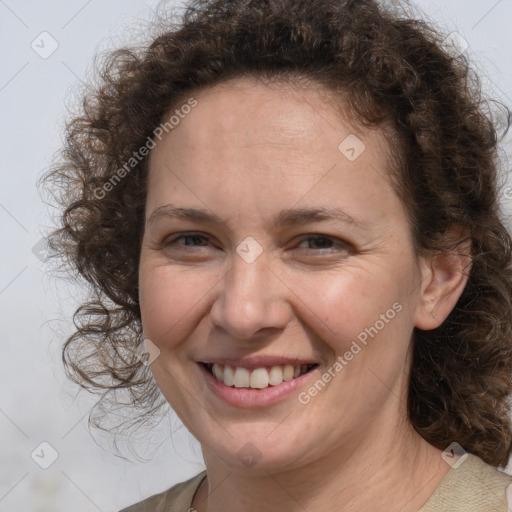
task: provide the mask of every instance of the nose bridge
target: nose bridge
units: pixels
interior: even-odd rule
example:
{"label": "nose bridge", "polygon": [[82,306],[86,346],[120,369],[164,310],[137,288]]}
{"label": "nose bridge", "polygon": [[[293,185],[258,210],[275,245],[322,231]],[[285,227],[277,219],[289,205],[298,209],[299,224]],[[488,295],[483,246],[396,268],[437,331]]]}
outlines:
{"label": "nose bridge", "polygon": [[253,260],[248,260],[238,254],[234,254],[232,268],[224,278],[221,290],[211,310],[210,315],[213,323],[227,331],[230,335],[240,339],[247,339],[254,336],[263,329],[271,327],[278,328],[284,327],[287,321],[286,306],[272,274],[268,268],[266,258],[260,256]]}

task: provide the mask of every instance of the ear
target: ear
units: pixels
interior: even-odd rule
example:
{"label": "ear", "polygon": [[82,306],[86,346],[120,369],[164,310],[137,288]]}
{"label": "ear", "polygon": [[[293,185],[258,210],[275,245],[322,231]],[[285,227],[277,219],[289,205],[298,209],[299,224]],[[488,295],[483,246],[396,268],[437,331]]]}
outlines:
{"label": "ear", "polygon": [[465,239],[448,253],[437,253],[428,257],[422,257],[420,263],[422,277],[421,290],[414,319],[414,326],[423,330],[430,330],[439,327],[448,316],[455,306],[464,289],[468,279],[471,268],[471,239]]}

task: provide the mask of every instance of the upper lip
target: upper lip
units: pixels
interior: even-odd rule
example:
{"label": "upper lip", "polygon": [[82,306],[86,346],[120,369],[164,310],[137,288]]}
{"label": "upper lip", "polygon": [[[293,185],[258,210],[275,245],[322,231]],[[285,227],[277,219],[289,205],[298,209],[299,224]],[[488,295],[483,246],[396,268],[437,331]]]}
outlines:
{"label": "upper lip", "polygon": [[280,356],[262,355],[257,356],[248,356],[240,358],[220,357],[201,358],[195,362],[206,364],[217,364],[226,366],[236,367],[253,368],[268,367],[280,365],[291,365],[295,366],[305,364],[309,365],[314,364],[319,364],[319,362],[312,358],[293,358]]}

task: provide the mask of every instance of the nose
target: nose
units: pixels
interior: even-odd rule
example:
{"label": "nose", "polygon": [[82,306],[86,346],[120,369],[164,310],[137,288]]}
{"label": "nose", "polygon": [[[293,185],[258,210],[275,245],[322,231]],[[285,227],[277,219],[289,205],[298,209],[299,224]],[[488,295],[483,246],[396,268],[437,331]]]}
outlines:
{"label": "nose", "polygon": [[237,340],[252,340],[261,336],[284,329],[289,322],[292,314],[292,309],[286,298],[287,288],[283,283],[267,265],[264,258],[259,258],[250,264],[235,254],[234,262],[231,269],[220,283],[221,289],[210,310],[210,317],[213,324]]}

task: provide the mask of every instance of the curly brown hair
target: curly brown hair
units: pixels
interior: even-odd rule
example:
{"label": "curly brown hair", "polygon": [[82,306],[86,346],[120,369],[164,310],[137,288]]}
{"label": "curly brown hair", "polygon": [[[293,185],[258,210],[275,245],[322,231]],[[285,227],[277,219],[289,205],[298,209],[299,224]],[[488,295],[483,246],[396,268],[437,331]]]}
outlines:
{"label": "curly brown hair", "polygon": [[[407,7],[384,6],[373,0],[196,0],[187,6],[178,27],[160,23],[152,44],[136,49],[124,48],[111,52],[99,67],[99,82],[93,91],[86,93],[79,113],[67,124],[66,141],[59,160],[43,178],[44,185],[59,192],[62,225],[49,236],[50,248],[89,284],[91,296],[74,314],[75,331],[64,344],[63,359],[68,376],[87,390],[103,394],[93,424],[99,428],[106,404],[122,402],[121,393],[128,393],[127,403],[138,410],[131,423],[148,420],[164,402],[149,369],[136,354],[143,340],[138,293],[138,270],[141,239],[143,232],[148,157],[132,159],[155,136],[155,128],[186,98],[206,87],[240,77],[286,81],[303,79],[327,88],[345,102],[354,121],[370,126],[388,126],[393,133],[395,166],[392,183],[409,214],[412,237],[417,255],[431,251],[451,251],[464,237],[471,240],[472,265],[467,285],[455,308],[440,327],[429,331],[415,330],[408,407],[410,421],[422,438],[441,450],[454,441],[493,466],[506,465],[512,450],[512,437],[508,398],[512,390],[512,300],[511,241],[499,207],[499,116],[495,116],[465,55],[452,56],[442,43],[445,36],[425,22],[414,18]],[[462,238],[455,241],[444,236],[452,227],[458,227]],[[504,131],[510,126],[507,107]]]}

